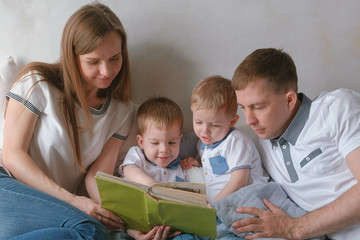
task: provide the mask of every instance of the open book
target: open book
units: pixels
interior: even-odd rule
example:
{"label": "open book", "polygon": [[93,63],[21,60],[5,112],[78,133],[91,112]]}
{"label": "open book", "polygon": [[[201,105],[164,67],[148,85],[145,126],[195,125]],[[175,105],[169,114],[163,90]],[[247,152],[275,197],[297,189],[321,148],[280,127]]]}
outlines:
{"label": "open book", "polygon": [[100,172],[95,176],[100,196],[102,206],[107,209],[122,217],[129,228],[147,232],[155,226],[162,225],[171,226],[173,230],[180,230],[184,232],[211,238],[216,238],[216,210],[207,207],[205,191],[205,185],[200,183],[173,182],[156,184],[150,187],[118,177]]}

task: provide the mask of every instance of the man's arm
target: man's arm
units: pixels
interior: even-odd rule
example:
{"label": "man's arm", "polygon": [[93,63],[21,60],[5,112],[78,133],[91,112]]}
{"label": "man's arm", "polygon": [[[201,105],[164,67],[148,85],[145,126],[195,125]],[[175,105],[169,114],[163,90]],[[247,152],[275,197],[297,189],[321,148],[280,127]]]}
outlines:
{"label": "man's arm", "polygon": [[[246,237],[246,239],[267,238],[304,239],[315,237],[338,231],[352,225],[360,222],[360,206],[359,202],[360,196],[360,185],[358,183],[351,188],[336,200],[325,206],[296,219],[291,218],[278,208],[266,200],[264,200],[265,205],[269,208],[269,211],[262,210],[252,207],[241,207],[237,208],[237,212],[251,214],[257,216],[257,218],[250,218],[241,220],[234,222],[232,226],[240,233],[247,232],[257,232]],[[360,181],[360,147],[359,147],[347,155],[346,161],[355,178]]]}

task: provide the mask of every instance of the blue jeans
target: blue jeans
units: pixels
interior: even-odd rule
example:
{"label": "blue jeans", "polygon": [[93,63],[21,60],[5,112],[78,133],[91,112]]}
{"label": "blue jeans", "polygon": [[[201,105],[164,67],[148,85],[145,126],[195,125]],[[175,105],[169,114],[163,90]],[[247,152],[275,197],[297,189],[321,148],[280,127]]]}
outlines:
{"label": "blue jeans", "polygon": [[[237,237],[234,233],[230,232],[228,228],[218,219],[217,220],[217,235],[216,239],[221,240],[243,240],[243,238]],[[184,233],[175,237],[173,240],[212,240],[211,238],[203,237],[195,235]]]}
{"label": "blue jeans", "polygon": [[50,240],[57,239],[62,240],[69,239],[93,239],[110,240],[110,236],[109,232],[100,222],[78,209],[69,204],[26,185],[9,176],[4,169],[0,166],[0,239],[4,239],[21,240],[25,239]]}

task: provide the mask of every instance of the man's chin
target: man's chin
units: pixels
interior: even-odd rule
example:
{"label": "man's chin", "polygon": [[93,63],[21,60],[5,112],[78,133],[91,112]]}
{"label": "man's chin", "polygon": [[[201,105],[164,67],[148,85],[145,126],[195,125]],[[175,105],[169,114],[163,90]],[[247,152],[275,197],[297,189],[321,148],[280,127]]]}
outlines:
{"label": "man's chin", "polygon": [[271,139],[267,134],[263,132],[264,133],[256,133],[256,134],[259,138],[264,140],[269,139]]}

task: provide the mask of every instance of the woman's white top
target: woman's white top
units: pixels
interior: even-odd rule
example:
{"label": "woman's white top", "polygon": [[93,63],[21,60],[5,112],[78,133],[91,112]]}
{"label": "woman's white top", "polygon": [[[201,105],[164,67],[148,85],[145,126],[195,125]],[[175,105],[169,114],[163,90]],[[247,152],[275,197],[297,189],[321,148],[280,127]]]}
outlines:
{"label": "woman's white top", "polygon": [[[29,73],[25,75],[21,81],[14,85],[7,95],[7,99],[11,98],[24,104],[26,108],[38,117],[31,142],[29,148],[29,154],[39,167],[53,180],[62,187],[71,192],[75,192],[79,184],[83,179],[85,174],[78,165],[74,166],[73,153],[70,139],[66,129],[65,118],[63,114],[60,95],[60,91],[47,81],[39,81],[43,78],[39,75]],[[82,162],[84,169],[87,169],[99,156],[106,142],[112,137],[124,141],[128,134],[131,124],[134,120],[134,107],[132,103],[126,104],[107,95],[105,102],[100,110],[90,108],[92,121],[92,125],[91,130],[79,127],[79,136]],[[86,123],[86,116],[79,104],[76,104],[75,110],[78,126],[84,126]],[[0,149],[2,149],[3,144],[3,129],[0,138]]]}

